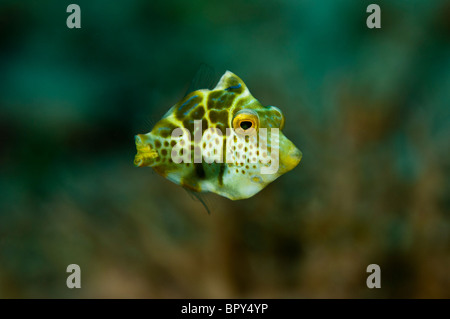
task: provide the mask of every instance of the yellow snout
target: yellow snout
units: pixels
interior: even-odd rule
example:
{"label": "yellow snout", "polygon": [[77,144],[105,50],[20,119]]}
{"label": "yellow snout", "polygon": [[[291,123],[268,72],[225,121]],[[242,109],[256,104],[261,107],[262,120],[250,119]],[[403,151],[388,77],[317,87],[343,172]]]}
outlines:
{"label": "yellow snout", "polygon": [[284,137],[283,145],[279,148],[285,150],[282,155],[281,153],[280,156],[280,172],[283,174],[293,169],[298,165],[302,158],[302,152],[290,141],[286,138]]}

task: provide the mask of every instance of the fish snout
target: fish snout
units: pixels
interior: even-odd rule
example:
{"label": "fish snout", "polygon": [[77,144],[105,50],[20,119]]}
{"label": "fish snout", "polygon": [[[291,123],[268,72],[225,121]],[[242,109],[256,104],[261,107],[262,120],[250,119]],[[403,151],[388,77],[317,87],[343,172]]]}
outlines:
{"label": "fish snout", "polygon": [[287,153],[282,160],[282,165],[285,171],[289,171],[293,169],[298,165],[302,158],[302,152],[293,144],[292,144]]}
{"label": "fish snout", "polygon": [[288,154],[289,159],[294,162],[296,166],[300,161],[302,157],[302,153],[298,148],[294,146],[290,151]]}

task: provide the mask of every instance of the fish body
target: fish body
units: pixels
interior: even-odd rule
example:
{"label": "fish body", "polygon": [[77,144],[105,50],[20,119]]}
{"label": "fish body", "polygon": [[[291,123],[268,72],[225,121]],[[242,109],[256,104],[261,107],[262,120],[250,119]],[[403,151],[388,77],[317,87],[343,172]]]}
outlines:
{"label": "fish body", "polygon": [[302,152],[280,132],[284,125],[285,119],[281,111],[275,106],[264,106],[252,96],[244,82],[229,70],[221,78],[214,89],[202,89],[191,92],[169,110],[149,133],[135,135],[137,153],[133,163],[139,167],[152,167],[156,172],[173,182],[195,192],[212,192],[233,200],[245,199],[254,195],[280,176],[296,167],[302,158]]}

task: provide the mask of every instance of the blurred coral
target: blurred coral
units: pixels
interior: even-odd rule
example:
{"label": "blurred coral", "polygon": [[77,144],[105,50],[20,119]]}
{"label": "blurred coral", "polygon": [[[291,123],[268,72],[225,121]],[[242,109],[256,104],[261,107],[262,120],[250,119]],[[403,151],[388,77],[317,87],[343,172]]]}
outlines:
{"label": "blurred coral", "polygon": [[[58,1],[30,2],[3,1],[0,7],[0,191],[0,298],[71,298],[75,297],[172,298],[255,298],[450,298],[449,129],[450,81],[449,4],[445,1],[379,1],[382,11],[382,29],[368,29],[365,25],[367,3],[349,0],[310,2],[291,1],[245,2],[231,0],[224,3],[173,1],[82,2],[78,1],[82,11],[82,29],[72,30],[65,27],[66,7]],[[260,102],[278,106],[286,114],[285,134],[304,152],[301,164],[251,199],[233,202],[211,194],[205,197],[212,211],[211,216],[180,187],[147,170],[133,167],[134,134],[143,132],[182,96],[199,63],[208,63],[220,73],[228,69],[240,75]],[[78,263],[82,270],[82,289],[69,290],[65,285],[67,264]],[[366,267],[375,262],[382,269],[382,289],[366,288]]]}

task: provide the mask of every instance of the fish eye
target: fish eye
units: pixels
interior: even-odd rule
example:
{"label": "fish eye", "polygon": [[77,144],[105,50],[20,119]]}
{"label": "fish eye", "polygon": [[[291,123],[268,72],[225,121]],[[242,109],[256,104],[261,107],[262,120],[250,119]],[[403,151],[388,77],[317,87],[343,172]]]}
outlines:
{"label": "fish eye", "polygon": [[235,131],[239,134],[244,134],[248,135],[250,134],[254,134],[258,128],[259,124],[259,118],[256,112],[252,110],[242,110],[238,112],[237,112],[233,119],[233,127]]}
{"label": "fish eye", "polygon": [[254,124],[250,121],[241,121],[240,124],[240,126],[244,131],[252,127],[253,125]]}

